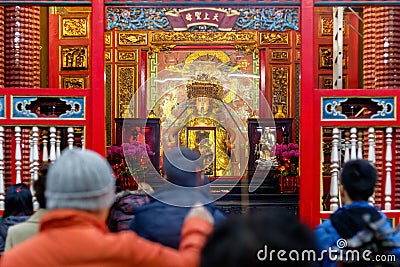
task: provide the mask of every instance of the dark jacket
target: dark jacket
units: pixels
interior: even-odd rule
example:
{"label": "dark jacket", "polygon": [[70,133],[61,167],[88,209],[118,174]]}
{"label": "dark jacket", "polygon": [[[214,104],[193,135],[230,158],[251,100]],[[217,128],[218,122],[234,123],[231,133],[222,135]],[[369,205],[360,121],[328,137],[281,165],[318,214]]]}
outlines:
{"label": "dark jacket", "polygon": [[[366,224],[362,222],[362,215],[367,213],[372,214],[378,214],[370,216],[374,219],[370,221],[376,221],[382,218],[386,218],[384,214],[376,212],[375,208],[365,201],[358,201],[351,204],[346,205],[336,211],[330,218],[326,220],[315,229],[314,233],[321,253],[324,257],[320,264],[324,267],[332,267],[337,266],[336,262],[330,259],[327,253],[322,254],[322,250],[326,252],[329,248],[333,248],[336,250],[335,246],[337,247],[341,242],[348,243],[343,240],[354,236],[365,228]],[[400,233],[397,232],[387,237],[387,239],[396,242],[400,242]],[[400,260],[400,248],[395,248],[390,252],[393,254]],[[392,227],[388,221],[379,230],[383,232]],[[339,234],[340,231],[343,234]]]}
{"label": "dark jacket", "polygon": [[[192,193],[188,194],[188,191],[176,188],[168,188],[170,189],[160,191],[154,194],[149,203],[142,206],[136,209],[136,215],[131,224],[130,229],[136,232],[141,236],[152,241],[174,248],[178,248],[181,237],[181,231],[184,219],[191,208],[189,205],[196,202],[205,203],[209,203],[209,197],[200,193],[196,196],[192,195]],[[214,227],[218,227],[226,218],[225,214],[222,212],[211,203],[205,206],[215,218]],[[179,203],[179,202],[187,204],[183,207],[173,206],[157,199],[171,200],[172,199]]]}
{"label": "dark jacket", "polygon": [[136,209],[144,204],[149,202],[150,199],[145,192],[133,191],[125,191],[118,194],[115,201],[113,205],[110,209],[109,215],[107,221],[107,226],[111,232],[119,232],[125,230],[129,230],[130,225],[132,220],[135,216]]}
{"label": "dark jacket", "polygon": [[15,216],[11,215],[3,219],[0,223],[0,253],[1,255],[4,251],[6,238],[7,237],[8,229],[11,226],[25,221],[31,216]]}

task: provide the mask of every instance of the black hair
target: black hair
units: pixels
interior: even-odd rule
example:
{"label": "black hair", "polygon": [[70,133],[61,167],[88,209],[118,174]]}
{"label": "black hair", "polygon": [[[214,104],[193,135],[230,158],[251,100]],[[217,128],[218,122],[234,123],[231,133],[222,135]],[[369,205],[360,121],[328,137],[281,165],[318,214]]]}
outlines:
{"label": "black hair", "polygon": [[202,159],[200,159],[200,154],[198,151],[194,150],[184,147],[174,147],[164,152],[163,159],[163,170],[167,178],[167,180],[177,185],[184,186],[190,186],[192,187],[197,185],[197,181],[196,179],[198,174],[197,171],[201,171],[203,167]]}
{"label": "black hair", "polygon": [[39,207],[42,208],[46,208],[46,202],[45,193],[47,172],[50,166],[49,162],[45,164],[43,164],[39,171],[38,175],[38,179],[35,181],[34,182],[33,186],[35,193],[36,198],[39,204]]}
{"label": "black hair", "polygon": [[354,201],[367,201],[369,197],[373,194],[377,178],[377,172],[374,166],[367,161],[362,159],[358,159],[354,160],[351,160],[345,163],[343,166],[341,174],[341,182],[349,197]]}
{"label": "black hair", "polygon": [[3,217],[4,218],[14,215],[15,216],[29,216],[33,214],[33,210],[32,195],[29,189],[25,184],[20,183],[11,186],[7,189],[5,199],[5,207]]}
{"label": "black hair", "polygon": [[[316,266],[317,248],[313,233],[306,225],[300,222],[298,218],[287,211],[272,210],[265,213],[251,214],[235,218],[230,218],[218,228],[215,231],[209,238],[201,254],[201,262],[200,267],[218,267],[222,266],[231,267],[239,267],[246,266],[250,267],[267,266],[300,266],[305,267],[312,266]],[[315,258],[301,258],[303,250],[306,252],[311,251],[315,252]],[[300,260],[290,259],[289,255],[293,251],[298,252]],[[284,257],[288,260],[286,262],[278,258],[277,253],[281,250],[285,251]],[[275,252],[270,257],[272,249]]]}

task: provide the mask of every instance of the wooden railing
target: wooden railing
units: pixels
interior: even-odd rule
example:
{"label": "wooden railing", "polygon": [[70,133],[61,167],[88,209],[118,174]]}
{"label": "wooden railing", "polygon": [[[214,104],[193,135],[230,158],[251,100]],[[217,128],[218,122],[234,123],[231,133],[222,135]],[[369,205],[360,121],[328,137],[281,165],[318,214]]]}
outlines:
{"label": "wooden railing", "polygon": [[33,192],[32,181],[37,179],[40,166],[47,162],[54,162],[64,148],[76,146],[85,147],[87,142],[89,149],[93,138],[87,139],[88,136],[92,137],[92,93],[92,89],[26,88],[2,88],[0,95],[0,210],[4,209],[4,192],[10,185],[23,182],[29,186]]}
{"label": "wooden railing", "polygon": [[346,128],[332,128],[331,142],[330,169],[331,176],[329,192],[329,211],[335,211],[340,205],[339,187],[340,181],[340,173],[342,165],[349,160],[356,159],[365,159],[375,166],[378,174],[377,185],[374,195],[369,198],[370,204],[385,211],[393,210],[399,208],[399,203],[395,200],[396,189],[399,185],[400,177],[398,182],[395,176],[398,176],[395,171],[396,163],[393,156],[400,148],[396,141],[400,141],[397,137],[397,128],[389,127],[370,127],[366,128],[358,127]]}
{"label": "wooden railing", "polygon": [[[77,147],[85,148],[85,137],[81,134],[75,135],[73,127],[39,127],[35,126],[31,127],[23,127],[17,126],[13,127],[7,126],[6,127],[0,126],[0,210],[4,209],[5,188],[10,185],[23,182],[29,186],[34,195],[33,182],[38,179],[39,167],[45,164],[54,162],[60,155],[63,149],[72,149],[74,146]],[[37,209],[37,203],[34,197],[34,205]],[[28,136],[23,134],[23,132],[28,133]]]}

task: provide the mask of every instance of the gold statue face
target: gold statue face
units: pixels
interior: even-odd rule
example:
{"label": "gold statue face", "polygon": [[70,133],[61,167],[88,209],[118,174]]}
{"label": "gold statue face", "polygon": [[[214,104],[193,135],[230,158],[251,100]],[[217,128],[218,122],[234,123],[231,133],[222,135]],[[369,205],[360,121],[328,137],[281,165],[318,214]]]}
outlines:
{"label": "gold statue face", "polygon": [[196,107],[198,114],[199,114],[203,115],[207,113],[209,108],[210,103],[210,99],[207,97],[197,97],[196,100]]}

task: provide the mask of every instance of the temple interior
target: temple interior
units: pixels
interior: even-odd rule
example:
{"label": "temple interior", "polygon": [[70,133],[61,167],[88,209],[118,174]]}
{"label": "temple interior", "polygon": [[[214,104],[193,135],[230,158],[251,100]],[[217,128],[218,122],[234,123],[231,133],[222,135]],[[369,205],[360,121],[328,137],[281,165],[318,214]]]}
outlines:
{"label": "temple interior", "polygon": [[[109,151],[125,144],[142,144],[148,147],[146,171],[141,170],[138,180],[148,182],[163,175],[162,156],[170,147],[182,146],[197,150],[202,156],[204,167],[203,173],[211,182],[217,205],[228,214],[266,211],[271,208],[286,209],[314,226],[341,205],[338,177],[342,164],[351,158],[366,158],[377,167],[379,176],[377,187],[371,203],[382,208],[394,223],[398,223],[400,173],[396,172],[400,137],[398,101],[400,78],[398,74],[400,9],[394,1],[373,1],[383,3],[367,5],[362,1],[232,1],[182,2],[178,1],[138,2],[111,0],[85,1],[0,1],[0,195],[4,195],[4,189],[17,182],[30,183],[36,176],[41,163],[56,160],[63,149],[77,147],[92,149],[105,156],[115,168],[117,179],[121,176],[120,165]],[[123,160],[132,173],[142,167]]]}

